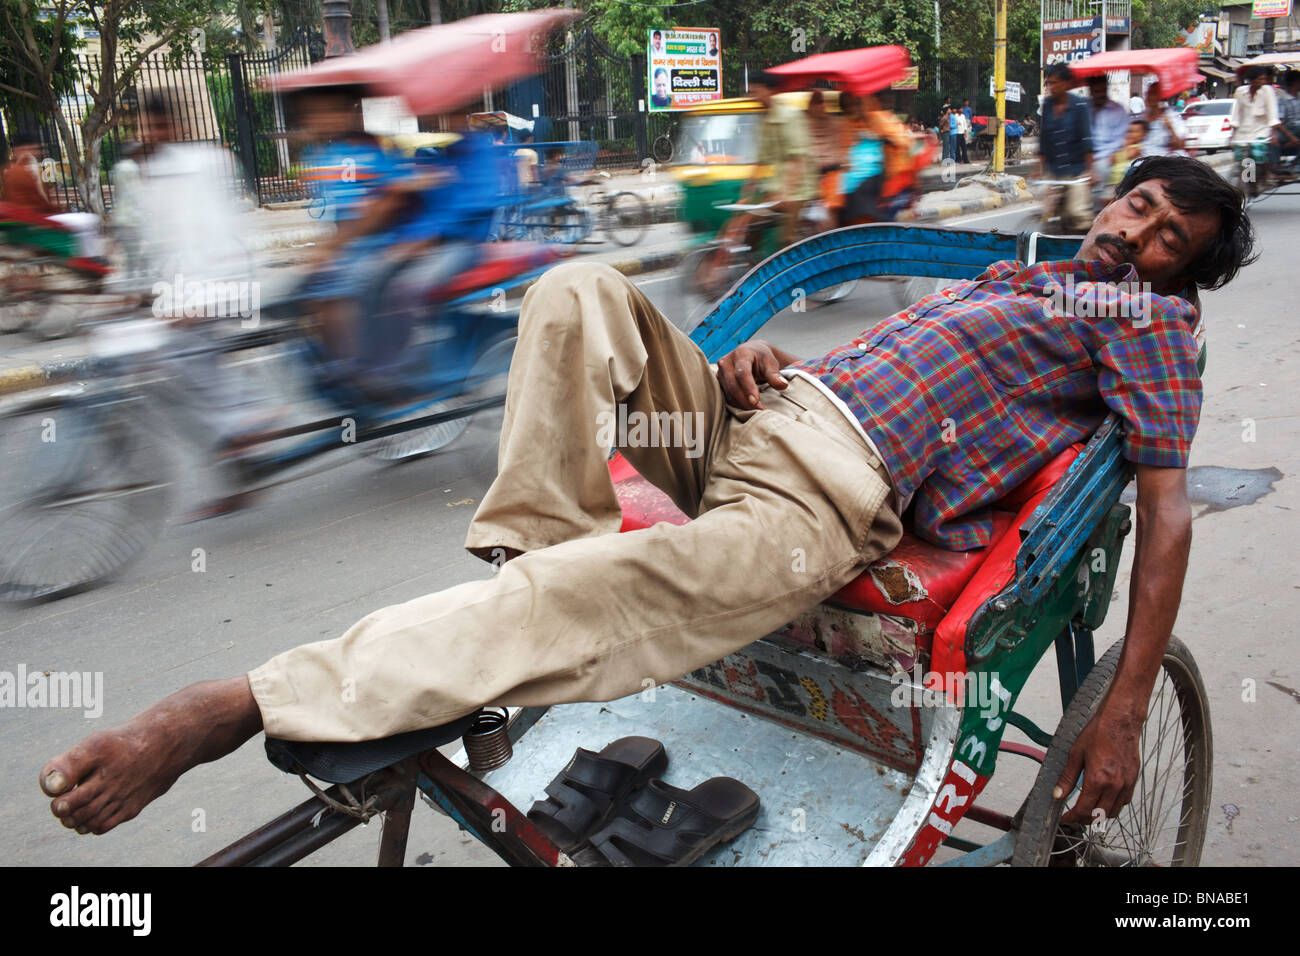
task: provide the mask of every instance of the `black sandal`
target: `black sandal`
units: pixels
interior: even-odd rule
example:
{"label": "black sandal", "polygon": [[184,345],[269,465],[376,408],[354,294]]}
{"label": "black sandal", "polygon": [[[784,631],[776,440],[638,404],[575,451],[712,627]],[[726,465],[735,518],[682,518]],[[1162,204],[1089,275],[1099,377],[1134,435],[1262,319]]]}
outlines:
{"label": "black sandal", "polygon": [[612,742],[597,754],[579,747],[569,763],[546,788],[547,799],[534,803],[526,816],[563,852],[571,854],[586,844],[590,834],[606,823],[624,798],[635,789],[666,770],[668,759],[662,744],[649,738],[630,736]]}
{"label": "black sandal", "polygon": [[760,808],[759,796],[743,783],[728,777],[714,777],[687,791],[672,787],[657,779],[651,781],[624,804],[610,823],[591,836],[590,845],[576,860],[580,865],[613,866],[686,866],[695,862],[711,849],[734,838],[755,822]]}

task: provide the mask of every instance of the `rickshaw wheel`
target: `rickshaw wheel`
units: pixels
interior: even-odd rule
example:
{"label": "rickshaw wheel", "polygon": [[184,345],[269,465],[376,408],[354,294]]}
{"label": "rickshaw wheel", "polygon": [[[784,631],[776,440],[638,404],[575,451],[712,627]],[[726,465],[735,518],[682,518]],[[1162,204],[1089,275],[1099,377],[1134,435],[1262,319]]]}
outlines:
{"label": "rickshaw wheel", "polygon": [[1118,666],[1123,641],[1116,643],[1094,667],[1075,694],[1056,731],[1026,805],[1012,866],[1199,866],[1209,815],[1212,765],[1212,739],[1207,696],[1199,670],[1189,650],[1177,637],[1171,637],[1152,695],[1140,742],[1142,768],[1131,802],[1113,819],[1099,819],[1090,826],[1062,826],[1059,822],[1070,796],[1057,800],[1051,796],[1072,745],[1102,704]]}
{"label": "rickshaw wheel", "polygon": [[50,601],[100,584],[143,554],[158,535],[167,516],[170,496],[169,464],[153,424],[123,408],[85,408],[74,402],[55,401],[13,412],[0,419],[0,455],[6,463],[8,479],[0,506],[0,602]]}

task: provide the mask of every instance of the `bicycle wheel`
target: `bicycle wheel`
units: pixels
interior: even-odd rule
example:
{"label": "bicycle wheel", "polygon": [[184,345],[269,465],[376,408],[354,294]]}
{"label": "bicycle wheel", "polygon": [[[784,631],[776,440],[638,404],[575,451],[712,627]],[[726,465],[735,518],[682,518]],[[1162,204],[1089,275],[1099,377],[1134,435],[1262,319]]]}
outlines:
{"label": "bicycle wheel", "polygon": [[1212,740],[1207,695],[1197,666],[1186,646],[1174,636],[1164,654],[1162,669],[1154,687],[1140,741],[1142,768],[1131,802],[1115,817],[1087,827],[1059,825],[1068,796],[1056,801],[1051,795],[1077,736],[1098,711],[1118,667],[1122,641],[1111,648],[1088,674],[1063,716],[1026,804],[1012,864],[1033,866],[1198,866],[1209,815],[1212,763]]}
{"label": "bicycle wheel", "polygon": [[0,260],[0,333],[25,331],[39,322],[45,310],[44,270],[39,263],[17,257]]}
{"label": "bicycle wheel", "polygon": [[642,197],[629,191],[621,191],[611,196],[607,202],[602,220],[605,233],[612,241],[621,246],[630,246],[640,241],[648,228],[649,220],[648,206]]}
{"label": "bicycle wheel", "polygon": [[140,556],[158,535],[167,514],[169,498],[168,463],[154,430],[126,402],[109,406],[85,406],[72,401],[53,401],[0,417],[0,461],[5,472],[4,499],[0,504],[0,601],[47,601],[97,585]]}
{"label": "bicycle wheel", "polygon": [[517,339],[514,335],[497,342],[485,350],[475,362],[466,380],[466,391],[463,398],[466,405],[481,402],[500,402],[484,408],[465,419],[468,424],[465,441],[471,470],[476,476],[495,477],[498,463],[498,452],[509,370]]}
{"label": "bicycle wheel", "polygon": [[826,304],[837,302],[849,296],[856,287],[858,279],[851,279],[825,288],[811,294],[809,298],[819,303]]}
{"label": "bicycle wheel", "polygon": [[656,162],[663,164],[669,163],[672,159],[674,151],[674,147],[672,139],[668,134],[662,134],[656,138],[652,146],[652,154]]}
{"label": "bicycle wheel", "polygon": [[592,218],[590,212],[582,207],[573,204],[552,210],[544,234],[545,241],[572,244],[580,242],[590,234],[592,227]]}
{"label": "bicycle wheel", "polygon": [[[384,462],[399,462],[413,460],[433,453],[449,445],[463,434],[469,425],[468,418],[455,418],[447,421],[365,443],[362,447],[369,456]],[[453,402],[441,401],[422,408],[406,417],[414,419],[438,413],[456,406]]]}
{"label": "bicycle wheel", "polygon": [[731,253],[726,245],[716,242],[710,242],[687,253],[677,265],[677,279],[681,309],[681,320],[675,323],[679,329],[688,334],[696,328],[713,308],[721,297],[749,269],[749,264]]}

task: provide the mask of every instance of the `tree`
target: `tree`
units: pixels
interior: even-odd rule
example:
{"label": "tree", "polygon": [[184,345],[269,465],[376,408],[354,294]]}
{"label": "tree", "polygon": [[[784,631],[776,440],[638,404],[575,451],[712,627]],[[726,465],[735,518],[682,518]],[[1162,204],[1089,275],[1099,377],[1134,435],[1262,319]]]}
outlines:
{"label": "tree", "polygon": [[1134,49],[1171,47],[1177,45],[1180,30],[1198,22],[1200,15],[1217,9],[1217,5],[1201,0],[1132,0],[1132,45]]}
{"label": "tree", "polygon": [[[120,95],[132,86],[149,56],[180,40],[172,53],[178,56],[188,52],[192,32],[207,23],[212,14],[211,0],[46,0],[39,8],[36,0],[0,0],[0,59],[6,79],[14,74],[25,78],[20,84],[0,80],[0,90],[19,101],[31,102],[54,120],[82,205],[102,216],[104,207],[100,183],[100,157],[103,138],[121,121]],[[100,52],[97,69],[92,69],[87,60],[69,55],[68,40],[78,22],[98,33]],[[78,119],[67,91],[79,87],[85,90],[85,109]]]}

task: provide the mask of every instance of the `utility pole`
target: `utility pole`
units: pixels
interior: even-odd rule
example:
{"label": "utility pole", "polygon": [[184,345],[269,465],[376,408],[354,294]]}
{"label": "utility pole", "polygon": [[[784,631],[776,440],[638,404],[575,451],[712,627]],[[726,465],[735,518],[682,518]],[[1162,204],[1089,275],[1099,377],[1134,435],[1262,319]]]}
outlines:
{"label": "utility pole", "polygon": [[382,43],[390,40],[389,15],[387,0],[376,0],[377,25]]}
{"label": "utility pole", "polygon": [[1006,0],[996,0],[995,25],[995,97],[997,128],[993,164],[994,176],[1000,176],[1005,170],[1005,108],[1007,33],[1007,17]]}
{"label": "utility pole", "polygon": [[941,39],[940,30],[940,11],[939,0],[934,0],[935,34],[935,58],[936,62],[935,85],[935,91],[939,94],[941,84],[940,77],[941,71],[940,67],[939,52]]}

